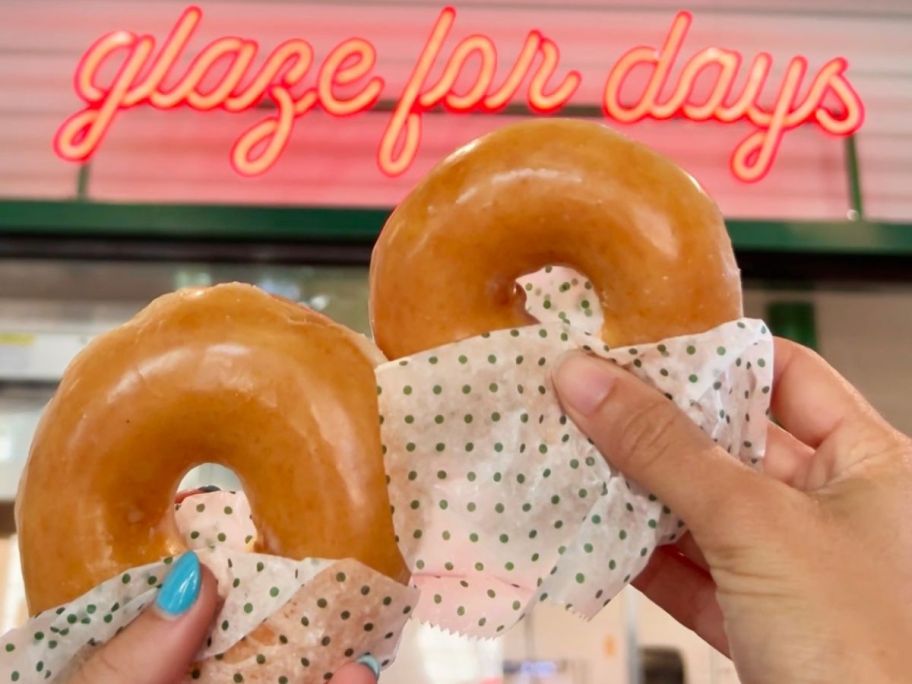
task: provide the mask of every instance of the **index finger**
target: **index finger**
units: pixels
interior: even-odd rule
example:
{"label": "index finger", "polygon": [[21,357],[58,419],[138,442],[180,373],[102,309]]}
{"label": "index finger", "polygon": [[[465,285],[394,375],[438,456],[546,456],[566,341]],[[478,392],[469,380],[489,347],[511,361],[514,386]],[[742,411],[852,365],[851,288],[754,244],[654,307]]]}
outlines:
{"label": "index finger", "polygon": [[771,406],[773,415],[784,428],[803,443],[815,449],[845,420],[871,411],[869,405],[854,387],[814,351],[786,339],[775,338],[774,375]]}

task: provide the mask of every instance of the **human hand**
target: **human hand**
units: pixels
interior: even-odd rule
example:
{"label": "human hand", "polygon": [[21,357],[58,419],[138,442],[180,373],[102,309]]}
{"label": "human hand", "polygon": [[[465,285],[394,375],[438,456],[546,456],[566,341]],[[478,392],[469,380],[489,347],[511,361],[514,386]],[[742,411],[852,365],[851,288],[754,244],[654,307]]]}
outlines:
{"label": "human hand", "polygon": [[[207,636],[218,609],[217,583],[211,572],[200,563],[196,554],[190,550],[175,561],[154,602],[119,634],[99,648],[67,679],[67,684],[171,684],[182,680]],[[376,660],[369,656],[340,668],[329,684],[375,684],[381,668]],[[177,502],[202,491],[212,491],[211,487],[178,494]]]}
{"label": "human hand", "polygon": [[127,626],[122,632],[96,650],[68,680],[68,684],[170,684],[180,681],[189,668],[207,635],[218,608],[217,584],[213,575],[200,563],[196,554],[190,550],[176,560],[157,595],[156,601]]}
{"label": "human hand", "polygon": [[687,522],[690,532],[675,545],[659,548],[634,584],[646,595],[720,651],[731,656],[743,684],[908,681],[912,670],[912,555],[912,442],[885,422],[853,388],[815,353],[791,342],[776,339],[772,412],[782,427],[770,423],[763,475],[734,460],[663,396],[613,364],[580,354],[571,355],[555,370],[554,381],[565,410],[615,467],[659,497]]}

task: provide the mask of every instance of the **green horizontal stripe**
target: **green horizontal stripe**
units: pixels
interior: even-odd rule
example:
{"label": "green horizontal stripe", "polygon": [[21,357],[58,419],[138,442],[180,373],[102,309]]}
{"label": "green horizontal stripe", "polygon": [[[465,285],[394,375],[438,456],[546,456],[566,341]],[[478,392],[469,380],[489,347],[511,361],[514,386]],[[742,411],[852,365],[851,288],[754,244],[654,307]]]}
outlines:
{"label": "green horizontal stripe", "polygon": [[[361,208],[133,203],[129,204],[71,201],[0,200],[0,235],[63,235],[69,237],[117,237],[251,241],[292,241],[370,243],[376,236],[389,213],[389,208]],[[731,219],[727,223],[735,248],[740,251],[765,251],[880,255],[912,255],[912,224],[865,221],[784,221]]]}

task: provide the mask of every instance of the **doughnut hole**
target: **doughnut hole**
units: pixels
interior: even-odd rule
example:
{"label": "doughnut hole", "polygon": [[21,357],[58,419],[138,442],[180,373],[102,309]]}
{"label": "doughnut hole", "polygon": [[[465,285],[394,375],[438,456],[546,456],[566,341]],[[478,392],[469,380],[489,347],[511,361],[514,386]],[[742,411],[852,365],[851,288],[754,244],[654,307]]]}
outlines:
{"label": "doughnut hole", "polygon": [[536,322],[548,324],[558,322],[564,322],[597,335],[602,323],[602,313],[600,304],[591,282],[585,275],[568,266],[550,265],[536,271],[522,276],[516,280],[516,291],[518,299],[523,302],[523,308]]}
{"label": "doughnut hole", "polygon": [[232,548],[250,551],[262,551],[258,544],[260,536],[247,500],[242,494],[242,484],[237,474],[229,468],[213,463],[205,463],[191,469],[183,478],[176,494],[175,521],[189,548],[213,548],[227,543]]}
{"label": "doughnut hole", "polygon": [[185,474],[178,488],[178,493],[208,486],[215,486],[222,490],[235,491],[243,491],[243,487],[237,475],[230,469],[215,463],[205,463],[193,468]]}

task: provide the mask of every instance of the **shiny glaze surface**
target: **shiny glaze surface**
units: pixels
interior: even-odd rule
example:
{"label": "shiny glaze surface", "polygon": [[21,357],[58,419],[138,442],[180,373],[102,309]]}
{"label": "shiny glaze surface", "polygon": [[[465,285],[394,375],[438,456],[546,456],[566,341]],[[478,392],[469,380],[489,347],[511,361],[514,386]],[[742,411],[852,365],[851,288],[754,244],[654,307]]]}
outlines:
{"label": "shiny glaze surface", "polygon": [[154,301],[127,324],[96,339],[71,363],[36,432],[16,503],[21,556],[29,608],[33,614],[69,600],[122,571],[184,550],[173,519],[174,494],[184,473],[205,461],[222,464],[236,471],[249,498],[258,532],[258,551],[289,557],[356,558],[393,578],[408,578],[394,539],[380,446],[374,362],[363,338],[319,314],[246,285],[232,284],[168,294]]}
{"label": "shiny glaze surface", "polygon": [[371,264],[371,318],[375,340],[388,357],[395,358],[493,330],[532,323],[524,308],[524,294],[515,287],[516,278],[548,265],[567,265],[586,275],[592,282],[605,315],[602,339],[613,346],[643,343],[681,334],[702,332],[741,315],[740,276],[720,211],[692,178],[667,159],[599,124],[565,119],[543,119],[511,125],[476,140],[442,161],[393,212],[377,241]]}

